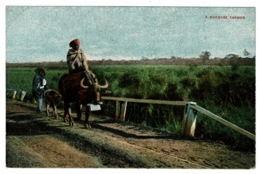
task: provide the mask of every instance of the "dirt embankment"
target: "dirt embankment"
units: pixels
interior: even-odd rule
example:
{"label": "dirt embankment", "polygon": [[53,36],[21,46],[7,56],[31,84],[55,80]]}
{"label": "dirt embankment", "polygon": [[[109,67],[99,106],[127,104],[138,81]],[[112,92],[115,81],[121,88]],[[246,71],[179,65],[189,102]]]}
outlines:
{"label": "dirt embankment", "polygon": [[[7,100],[6,113],[6,126],[7,130],[6,143],[6,167],[47,168],[190,168],[198,168],[202,169],[206,168],[215,169],[213,168],[230,169],[247,169],[255,167],[255,154],[236,151],[231,150],[224,145],[216,142],[210,142],[201,140],[191,139],[179,134],[165,134],[154,131],[142,129],[136,126],[124,123],[116,123],[107,118],[99,116],[91,116],[92,125],[93,129],[85,129],[82,122],[76,122],[75,127],[69,127],[68,124],[63,122],[62,118],[56,119],[44,115],[46,113],[36,114],[34,105],[12,100]],[[58,112],[62,117],[62,111]]]}

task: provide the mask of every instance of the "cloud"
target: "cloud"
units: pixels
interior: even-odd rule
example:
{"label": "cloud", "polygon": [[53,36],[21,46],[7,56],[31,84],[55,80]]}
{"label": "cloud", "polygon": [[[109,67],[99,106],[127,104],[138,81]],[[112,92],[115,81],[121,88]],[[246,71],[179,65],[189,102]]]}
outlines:
{"label": "cloud", "polygon": [[[194,56],[199,55],[201,51],[207,50],[218,54],[229,53],[229,51],[242,49],[246,48],[255,52],[255,8],[199,8],[177,7],[7,7],[7,30],[6,35],[7,61],[14,60],[9,56],[21,55],[25,58],[20,61],[29,61],[33,54],[39,61],[47,59],[56,60],[65,59],[66,53],[69,48],[68,43],[75,38],[79,38],[86,53],[98,57],[140,57],[144,56],[149,57]],[[219,20],[215,19],[209,20],[204,17],[211,15],[246,15],[246,20]]]}

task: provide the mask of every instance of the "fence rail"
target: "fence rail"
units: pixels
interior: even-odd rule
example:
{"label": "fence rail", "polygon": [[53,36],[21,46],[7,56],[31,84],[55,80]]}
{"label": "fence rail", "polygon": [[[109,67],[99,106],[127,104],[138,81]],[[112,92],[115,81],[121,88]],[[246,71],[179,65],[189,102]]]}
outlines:
{"label": "fence rail", "polygon": [[115,118],[116,120],[120,119],[121,121],[125,121],[125,117],[127,106],[127,102],[141,103],[154,104],[170,105],[181,106],[185,106],[185,108],[182,123],[182,132],[187,135],[192,136],[194,136],[196,127],[197,113],[199,112],[223,124],[228,127],[249,138],[253,140],[255,140],[255,135],[245,130],[215,114],[197,105],[196,102],[188,101],[171,101],[161,100],[141,99],[127,98],[117,97],[105,96],[101,98],[104,100],[116,101],[116,107]]}
{"label": "fence rail", "polygon": [[245,130],[230,122],[229,122],[221,117],[201,107],[197,105],[193,105],[195,106],[190,106],[194,109],[200,112],[217,121],[234,130],[254,140],[255,140],[255,135]]}
{"label": "fence rail", "polygon": [[128,102],[143,103],[156,104],[171,105],[184,106],[188,103],[194,103],[196,102],[182,101],[172,101],[160,100],[144,99],[139,99],[129,98],[115,97],[105,96],[103,97],[102,98],[102,99],[107,100],[119,101],[124,102]]}

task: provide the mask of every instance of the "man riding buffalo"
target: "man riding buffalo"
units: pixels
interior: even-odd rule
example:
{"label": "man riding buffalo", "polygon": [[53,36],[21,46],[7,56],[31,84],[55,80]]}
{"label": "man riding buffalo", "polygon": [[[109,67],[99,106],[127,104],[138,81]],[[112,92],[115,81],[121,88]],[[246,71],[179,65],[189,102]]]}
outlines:
{"label": "man riding buffalo", "polygon": [[87,62],[87,59],[84,53],[83,49],[80,48],[80,43],[79,39],[73,39],[69,44],[70,48],[71,47],[68,51],[67,56],[67,64],[69,69],[69,73],[72,74],[78,73],[84,71],[87,73],[85,74],[91,76],[91,80],[96,80],[96,77],[94,73],[89,70]]}
{"label": "man riding buffalo", "polygon": [[80,47],[80,41],[77,39],[73,39],[69,44],[70,48],[71,47],[68,51],[67,56],[67,62],[70,74],[71,73],[77,73],[83,71],[89,71],[89,70],[86,57],[83,51]]}
{"label": "man riding buffalo", "polygon": [[81,112],[80,105],[86,105],[85,116],[85,127],[90,128],[89,122],[88,120],[90,112],[90,108],[87,104],[102,104],[101,100],[100,91],[101,88],[108,88],[108,82],[104,85],[100,85],[97,80],[96,76],[88,69],[87,60],[82,49],[80,49],[80,43],[78,39],[75,39],[69,43],[71,48],[67,54],[67,62],[69,70],[69,74],[65,74],[60,78],[58,86],[64,101],[64,117],[65,121],[69,121],[69,125],[73,125],[73,120],[70,114],[69,109],[69,103],[76,103],[77,119],[80,120],[81,118]]}

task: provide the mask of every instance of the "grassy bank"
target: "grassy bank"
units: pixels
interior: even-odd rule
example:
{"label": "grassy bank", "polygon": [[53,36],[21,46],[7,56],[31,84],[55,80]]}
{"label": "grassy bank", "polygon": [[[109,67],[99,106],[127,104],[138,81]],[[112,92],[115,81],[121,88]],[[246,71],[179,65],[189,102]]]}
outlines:
{"label": "grassy bank", "polygon": [[[110,84],[109,89],[113,92],[113,96],[150,99],[195,101],[199,105],[233,123],[255,134],[255,66],[167,66],[133,65],[131,66],[95,66],[91,67],[92,71],[96,74],[101,84],[106,78]],[[182,107],[145,104],[139,104],[129,103],[127,110],[127,121],[158,128],[169,131],[180,131],[181,127],[181,122],[184,108]],[[199,115],[197,121],[196,136],[206,138],[227,142],[236,148],[245,149],[254,149],[254,142],[246,138],[203,115]],[[31,97],[31,84],[34,74],[34,68],[7,67],[6,72],[6,87],[9,88],[24,90],[28,91],[27,99]],[[63,73],[67,72],[66,68],[46,68],[49,88],[57,89],[57,84],[60,77]],[[113,116],[115,111],[114,107],[114,102],[106,102],[102,108],[102,113]]]}

